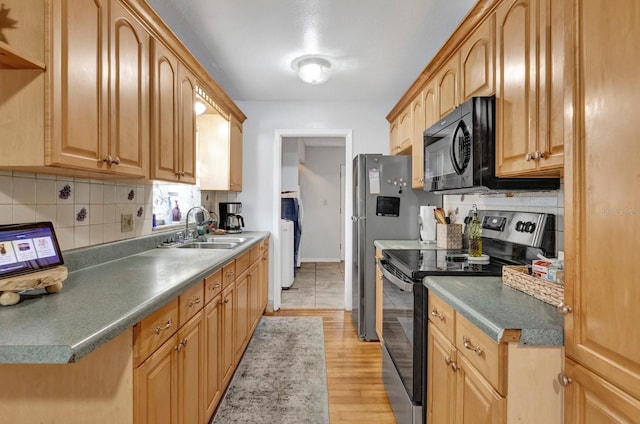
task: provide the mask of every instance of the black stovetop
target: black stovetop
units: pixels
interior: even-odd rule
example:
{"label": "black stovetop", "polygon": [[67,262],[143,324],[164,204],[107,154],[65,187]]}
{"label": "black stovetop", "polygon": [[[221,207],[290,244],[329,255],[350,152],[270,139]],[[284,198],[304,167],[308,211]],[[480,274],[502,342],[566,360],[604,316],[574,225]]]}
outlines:
{"label": "black stovetop", "polygon": [[426,276],[501,276],[503,263],[499,262],[492,258],[488,262],[482,263],[466,261],[466,251],[462,250],[430,250],[404,249],[402,250],[384,250],[383,254],[390,264],[394,266],[405,275],[416,281],[421,281]]}

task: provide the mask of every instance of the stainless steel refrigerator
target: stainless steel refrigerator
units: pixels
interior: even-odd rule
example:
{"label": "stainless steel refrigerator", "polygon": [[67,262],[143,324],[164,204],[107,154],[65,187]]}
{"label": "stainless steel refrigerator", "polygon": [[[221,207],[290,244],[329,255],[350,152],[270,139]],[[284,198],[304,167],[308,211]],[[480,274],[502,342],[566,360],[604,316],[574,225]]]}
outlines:
{"label": "stainless steel refrigerator", "polygon": [[376,269],[374,240],[418,240],[419,234],[418,219],[420,205],[442,205],[442,196],[411,188],[411,157],[403,155],[393,156],[384,156],[380,154],[359,154],[353,160],[353,210],[352,223],[353,227],[352,254],[352,319],[361,340],[379,340],[375,331],[375,269]]}

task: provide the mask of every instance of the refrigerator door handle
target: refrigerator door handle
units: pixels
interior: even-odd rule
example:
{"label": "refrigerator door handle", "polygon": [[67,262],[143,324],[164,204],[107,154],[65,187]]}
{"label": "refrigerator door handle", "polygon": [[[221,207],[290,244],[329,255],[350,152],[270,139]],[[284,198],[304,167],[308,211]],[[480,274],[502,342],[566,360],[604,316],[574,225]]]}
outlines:
{"label": "refrigerator door handle", "polygon": [[353,222],[361,221],[362,220],[366,220],[366,217],[354,216],[351,217],[351,218]]}

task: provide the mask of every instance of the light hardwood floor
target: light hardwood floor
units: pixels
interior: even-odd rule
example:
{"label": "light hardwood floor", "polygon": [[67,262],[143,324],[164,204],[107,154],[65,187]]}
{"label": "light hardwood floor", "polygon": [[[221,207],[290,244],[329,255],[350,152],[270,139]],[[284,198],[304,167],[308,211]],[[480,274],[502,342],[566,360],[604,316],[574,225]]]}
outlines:
{"label": "light hardwood floor", "polygon": [[275,316],[318,316],[323,317],[330,421],[331,424],[368,423],[381,423],[396,424],[395,419],[385,391],[381,376],[381,347],[379,342],[360,342],[352,323],[350,313],[343,310],[303,309],[283,310],[268,314]]}

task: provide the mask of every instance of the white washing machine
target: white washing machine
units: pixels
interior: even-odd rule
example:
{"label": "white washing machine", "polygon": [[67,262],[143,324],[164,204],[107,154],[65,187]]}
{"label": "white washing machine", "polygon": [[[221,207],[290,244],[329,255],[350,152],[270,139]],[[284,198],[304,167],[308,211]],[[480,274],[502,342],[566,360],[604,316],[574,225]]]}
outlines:
{"label": "white washing machine", "polygon": [[281,287],[284,289],[288,289],[292,284],[294,280],[294,225],[292,220],[281,220],[281,244],[282,248],[281,253],[281,274],[282,272]]}

